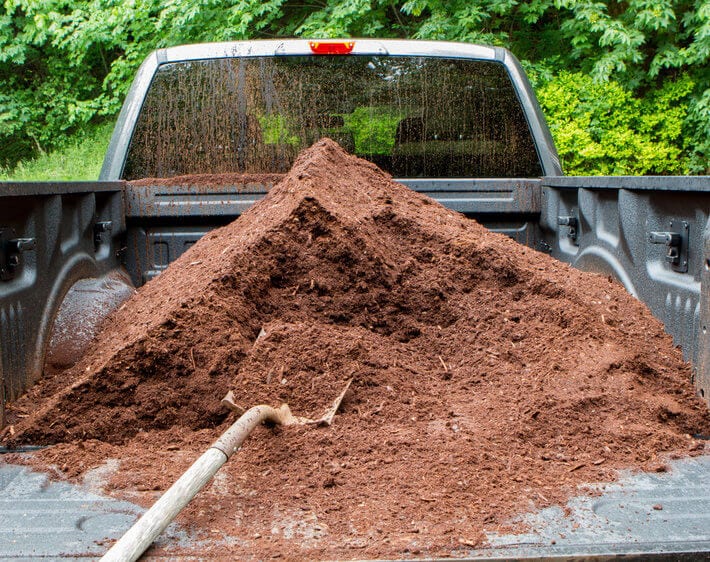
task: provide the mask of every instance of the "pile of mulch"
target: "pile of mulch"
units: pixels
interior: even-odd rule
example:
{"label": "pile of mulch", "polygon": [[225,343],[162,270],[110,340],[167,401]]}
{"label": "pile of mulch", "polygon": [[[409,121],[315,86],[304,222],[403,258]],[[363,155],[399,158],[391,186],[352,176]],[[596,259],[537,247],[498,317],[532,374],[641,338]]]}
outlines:
{"label": "pile of mulch", "polygon": [[301,154],[291,171],[264,198],[234,223],[206,235],[166,271],[138,291],[112,318],[86,358],[62,376],[38,385],[12,408],[26,416],[6,436],[6,443],[56,444],[31,458],[36,466],[51,465],[76,480],[109,458],[120,458],[120,468],[105,482],[108,491],[148,505],[235,419],[219,402],[229,389],[243,406],[287,401],[297,415],[318,417],[350,378],[353,382],[332,427],[261,427],[178,519],[204,539],[200,553],[219,552],[240,559],[283,555],[290,559],[462,556],[485,541],[484,531],[514,529],[516,514],[566,501],[582,483],[613,480],[620,468],[664,470],[666,457],[701,453],[704,444],[691,436],[710,432],[710,416],[690,384],[690,368],[649,311],[608,277],[581,272],[492,232],[397,183],[372,164],[349,155],[326,138]]}

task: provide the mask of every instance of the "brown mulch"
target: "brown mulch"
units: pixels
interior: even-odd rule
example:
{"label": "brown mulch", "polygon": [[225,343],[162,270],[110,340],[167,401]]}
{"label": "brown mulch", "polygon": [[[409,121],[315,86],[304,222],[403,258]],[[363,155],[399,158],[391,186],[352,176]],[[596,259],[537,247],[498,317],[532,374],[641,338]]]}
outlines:
{"label": "brown mulch", "polygon": [[128,182],[130,185],[139,187],[150,186],[178,186],[208,188],[213,187],[223,187],[228,186],[245,188],[254,184],[268,188],[278,183],[284,176],[284,174],[228,173],[214,173],[212,174],[200,174],[182,175],[165,178],[142,178]]}
{"label": "brown mulch", "polygon": [[[565,501],[584,482],[614,480],[618,468],[662,469],[665,456],[697,454],[704,446],[690,435],[710,432],[710,415],[690,385],[690,367],[646,308],[607,277],[581,272],[490,231],[395,182],[372,164],[349,155],[325,138],[301,154],[290,173],[236,222],[206,235],[167,270],[145,286],[115,314],[85,359],[64,374],[65,387],[44,392],[42,383],[11,407],[26,412],[5,443],[59,444],[32,457],[34,466],[54,465],[74,479],[111,458],[121,459],[120,469],[108,480],[107,489],[147,503],[163,490],[235,419],[219,403],[230,388],[243,406],[286,401],[298,415],[319,416],[349,378],[354,380],[332,427],[261,427],[178,519],[237,560],[281,555],[287,559],[461,556],[484,539],[483,531],[505,529],[516,514]],[[222,536],[237,537],[224,547]]]}

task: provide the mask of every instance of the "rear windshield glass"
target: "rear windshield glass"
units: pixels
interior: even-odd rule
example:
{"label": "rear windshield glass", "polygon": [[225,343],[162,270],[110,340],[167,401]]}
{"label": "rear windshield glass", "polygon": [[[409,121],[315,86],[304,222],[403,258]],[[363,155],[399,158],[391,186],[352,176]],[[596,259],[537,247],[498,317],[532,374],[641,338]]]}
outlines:
{"label": "rear windshield glass", "polygon": [[167,64],[160,67],[147,94],[130,147],[123,176],[128,179],[211,173],[283,173],[290,168],[297,153],[322,137],[330,137],[352,153],[369,160],[399,178],[536,177],[542,173],[532,136],[509,77],[503,65],[486,61],[422,57],[361,56],[299,56],[214,59]]}

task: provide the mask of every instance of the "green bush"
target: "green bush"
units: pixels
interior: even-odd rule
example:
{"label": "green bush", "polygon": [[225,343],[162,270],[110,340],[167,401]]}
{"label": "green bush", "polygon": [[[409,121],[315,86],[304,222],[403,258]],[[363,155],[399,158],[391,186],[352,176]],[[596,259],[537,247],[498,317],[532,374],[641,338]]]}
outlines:
{"label": "green bush", "polygon": [[51,180],[55,181],[72,180],[96,180],[99,175],[103,160],[113,129],[113,121],[96,126],[90,126],[80,133],[75,135],[60,148],[49,153],[41,154],[37,158],[22,161],[12,168],[0,168],[0,181],[8,180],[21,181],[36,181]]}
{"label": "green bush", "polygon": [[697,163],[701,158],[696,146],[690,146],[688,142],[693,124],[690,120],[688,106],[696,84],[687,75],[665,83],[660,89],[649,91],[644,97],[638,97],[615,81],[598,82],[588,75],[580,73],[562,73],[550,80],[538,90],[539,99],[557,146],[566,173],[572,175],[616,175],[685,174],[697,171]]}
{"label": "green bush", "polygon": [[403,116],[398,114],[393,114],[389,108],[367,107],[357,107],[352,113],[344,116],[345,127],[353,133],[355,148],[355,153],[364,155],[371,154],[387,155],[391,154],[394,145],[397,126]]}
{"label": "green bush", "polygon": [[[578,0],[325,0],[312,4],[287,0],[6,0],[0,6],[0,166],[10,166],[28,157],[60,146],[75,133],[116,114],[139,64],[151,50],[183,43],[296,36],[307,37],[391,37],[464,41],[507,46],[532,70],[569,170],[585,174],[611,169],[620,173],[707,173],[710,166],[710,7],[708,0],[633,0],[609,2]],[[583,95],[572,115],[555,100],[574,92]],[[615,149],[620,150],[618,163],[611,162]]]}

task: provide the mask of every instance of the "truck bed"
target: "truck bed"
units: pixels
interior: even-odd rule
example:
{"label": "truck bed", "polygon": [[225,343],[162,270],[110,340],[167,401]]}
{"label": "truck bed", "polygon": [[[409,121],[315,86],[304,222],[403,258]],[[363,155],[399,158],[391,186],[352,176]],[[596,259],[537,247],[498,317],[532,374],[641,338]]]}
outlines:
{"label": "truck bed", "polygon": [[[706,329],[710,308],[710,229],[710,180],[706,178],[550,178],[510,180],[412,180],[406,184],[502,233],[581,268],[601,271],[617,277],[634,294],[646,302],[695,365],[696,385],[707,399],[709,337]],[[1,184],[0,196],[13,198],[13,205],[0,210],[3,229],[18,238],[36,238],[36,248],[22,255],[15,277],[2,285],[2,371],[8,399],[32,382],[41,370],[42,327],[47,317],[52,317],[65,290],[81,277],[100,277],[123,265],[137,287],[157,275],[205,233],[232,220],[265,194],[267,187],[228,185],[207,189],[176,185],[144,186],[115,182],[73,182],[54,184]],[[669,559],[710,560],[710,454],[674,462],[671,473],[627,475],[595,497],[574,497],[567,506],[572,512],[567,517],[561,506],[528,516],[531,531],[520,535],[487,536],[491,546],[482,550],[457,550],[451,554],[468,559]],[[103,476],[100,469],[82,485],[52,482],[47,477],[13,465],[1,464],[0,557],[15,559],[95,557],[106,550],[103,541],[117,538],[142,511],[136,504],[96,494]],[[648,243],[649,232],[668,230],[687,224],[684,242],[690,264],[686,271],[676,271],[666,260],[667,247]],[[175,526],[161,540],[155,556],[198,555],[202,546],[185,530]],[[576,218],[576,233],[559,221],[564,217]],[[112,222],[108,232],[96,225]]]}
{"label": "truck bed", "polygon": [[[351,47],[353,55],[427,58],[464,59],[491,66],[502,80],[490,83],[501,98],[488,105],[491,124],[514,113],[499,114],[503,99],[521,103],[513,142],[529,133],[540,167],[516,166],[526,159],[497,157],[500,140],[487,129],[474,130],[464,118],[459,126],[440,110],[436,131],[415,115],[398,117],[393,140],[405,166],[399,174],[412,177],[442,176],[450,179],[413,179],[403,182],[496,231],[576,267],[613,276],[633,295],[646,303],[693,364],[695,389],[708,402],[710,395],[710,177],[644,178],[613,177],[563,178],[552,138],[521,66],[506,49],[450,43],[358,39]],[[173,183],[165,178],[151,185],[151,181],[0,183],[0,398],[0,419],[5,423],[4,403],[15,400],[45,373],[69,358],[52,355],[54,350],[74,346],[74,356],[81,356],[80,333],[85,345],[102,318],[136,288],[156,276],[208,231],[232,221],[268,191],[267,181],[204,186]],[[306,39],[179,46],[154,52],[143,63],[127,96],[104,163],[102,180],[221,171],[265,171],[245,168],[250,150],[253,158],[270,157],[270,172],[283,172],[292,148],[263,137],[267,123],[257,123],[254,114],[270,115],[275,82],[263,82],[268,104],[248,106],[243,88],[234,88],[234,73],[246,72],[254,56],[273,66],[289,56],[310,57],[315,52]],[[488,537],[490,547],[475,551],[462,544],[451,554],[456,557],[547,559],[710,559],[710,454],[675,462],[669,474],[629,474],[597,495],[575,498],[567,505],[528,515],[529,533]],[[105,540],[117,537],[141,511],[136,504],[100,496],[101,482],[119,465],[115,460],[89,473],[82,485],[69,485],[3,462],[0,454],[0,557],[19,559],[91,557],[105,551]],[[149,86],[199,61],[218,61],[209,75],[225,85],[222,101],[233,99],[241,118],[230,121],[229,135],[209,137],[210,123],[227,123],[216,104],[179,102],[178,117],[188,108],[212,108],[192,121],[205,128],[167,126],[165,132],[190,132],[173,147],[170,135],[156,135],[164,142],[164,153],[134,137],[136,131],[153,131],[150,115],[160,116],[165,97],[149,98]],[[342,111],[321,94],[302,113],[303,130],[329,136],[345,132],[336,122]],[[155,556],[199,556],[214,544],[229,544],[230,536],[200,544],[186,529],[173,526],[160,544]],[[487,158],[476,156],[477,170],[461,167],[454,138],[465,153],[472,152],[474,138],[507,172],[492,171]],[[439,173],[424,165],[428,153],[440,164],[442,148],[454,155],[449,169]],[[431,81],[435,109],[448,108],[441,101],[442,85]],[[200,161],[198,154],[231,164],[218,170]],[[128,500],[150,500],[155,492],[136,492]],[[415,141],[428,149],[415,156],[408,144]],[[505,177],[510,179],[456,179],[462,176]],[[303,147],[312,144],[315,137],[310,132],[302,138]],[[475,100],[453,91],[450,100]],[[548,338],[564,344],[553,326]],[[330,62],[357,63],[357,58],[343,57]],[[138,158],[129,157],[130,146],[140,148]],[[288,79],[283,97],[296,89]],[[537,177],[513,179],[514,174],[530,174]],[[196,90],[186,81],[185,93]],[[411,555],[419,548],[412,538]],[[480,107],[466,110],[478,116]]]}
{"label": "truck bed", "polygon": [[[463,545],[451,553],[452,559],[469,560],[611,560],[710,560],[710,493],[706,487],[710,477],[710,453],[700,457],[671,461],[668,473],[624,473],[617,483],[591,485],[597,496],[581,495],[570,499],[566,506],[558,506],[527,514],[522,519],[530,529],[522,534],[487,534],[490,546],[476,550]],[[95,491],[118,465],[117,461],[108,461],[105,465],[91,472],[81,485],[51,481],[46,474],[33,472],[24,467],[0,463],[0,558],[22,560],[98,558],[106,549],[109,542],[120,537],[144,509],[129,501],[107,497]],[[150,558],[188,558],[202,555],[205,545],[185,528],[173,523],[146,555]],[[209,542],[211,552],[221,544],[228,545],[232,537],[221,536]],[[151,498],[155,492],[135,492],[135,497]],[[416,550],[416,539],[410,547]]]}

